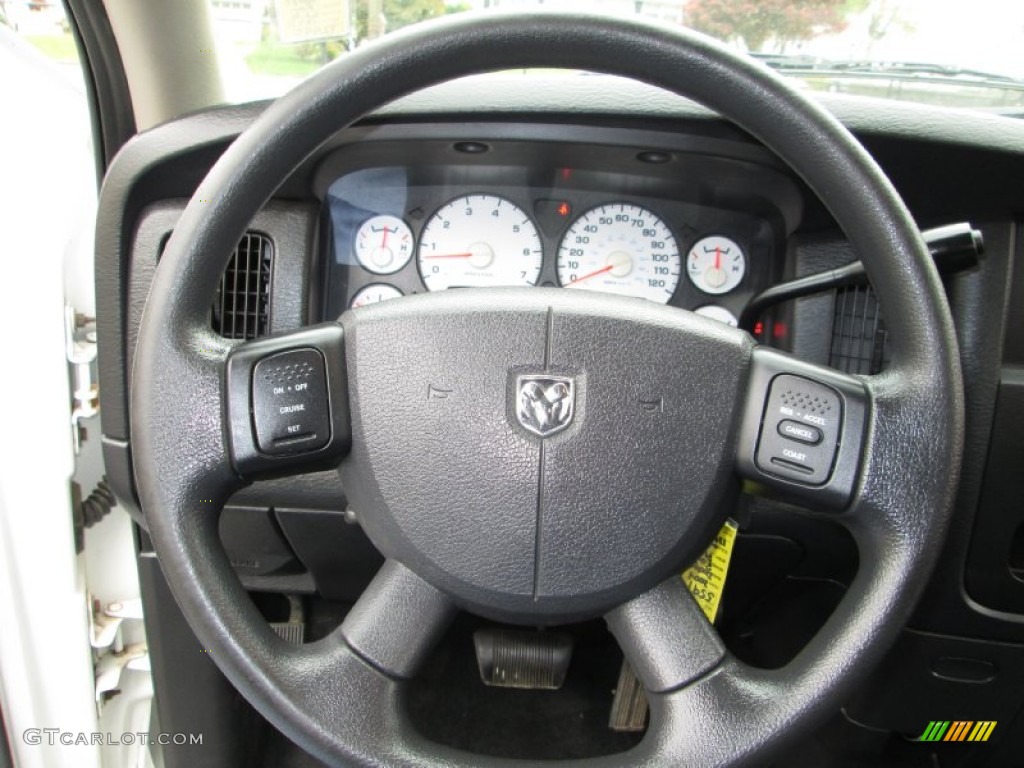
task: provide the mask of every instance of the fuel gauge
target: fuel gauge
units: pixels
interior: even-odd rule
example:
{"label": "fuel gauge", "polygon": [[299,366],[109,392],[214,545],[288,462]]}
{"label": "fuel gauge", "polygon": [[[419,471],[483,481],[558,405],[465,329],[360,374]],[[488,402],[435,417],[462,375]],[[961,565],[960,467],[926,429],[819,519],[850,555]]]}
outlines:
{"label": "fuel gauge", "polygon": [[363,288],[355,295],[350,303],[350,308],[356,308],[383,301],[401,297],[403,293],[393,286],[381,283],[374,283]]}

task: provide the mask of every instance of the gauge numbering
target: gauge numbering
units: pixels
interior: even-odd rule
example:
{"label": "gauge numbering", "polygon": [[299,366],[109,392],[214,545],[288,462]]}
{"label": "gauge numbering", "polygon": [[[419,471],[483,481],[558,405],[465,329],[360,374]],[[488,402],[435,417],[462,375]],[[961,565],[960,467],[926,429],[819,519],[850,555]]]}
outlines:
{"label": "gauge numbering", "polygon": [[681,270],[681,260],[676,240],[666,223],[651,211],[638,205],[626,203],[614,203],[596,207],[582,214],[570,227],[563,238],[557,256],[557,271],[560,284],[565,288],[593,290],[647,299],[662,304],[667,303],[676,290]]}

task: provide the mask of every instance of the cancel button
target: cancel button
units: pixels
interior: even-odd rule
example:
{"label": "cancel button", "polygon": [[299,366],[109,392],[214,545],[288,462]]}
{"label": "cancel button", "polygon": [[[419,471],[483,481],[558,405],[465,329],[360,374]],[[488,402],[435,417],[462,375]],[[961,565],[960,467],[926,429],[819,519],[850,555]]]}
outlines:
{"label": "cancel button", "polygon": [[810,445],[816,445],[822,441],[823,437],[822,433],[818,428],[805,424],[790,420],[783,420],[777,425],[778,432],[782,437]]}

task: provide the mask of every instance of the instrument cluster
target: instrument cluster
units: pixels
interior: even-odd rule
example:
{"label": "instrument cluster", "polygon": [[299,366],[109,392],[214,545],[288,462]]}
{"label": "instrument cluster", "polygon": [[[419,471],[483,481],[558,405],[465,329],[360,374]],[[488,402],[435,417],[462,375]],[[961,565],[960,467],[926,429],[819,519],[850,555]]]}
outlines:
{"label": "instrument cluster", "polygon": [[[510,169],[443,171],[436,168],[392,168],[363,169],[341,176],[327,187],[326,198],[329,249],[325,317],[335,317],[344,310],[420,292],[479,287],[555,285],[568,290],[591,290],[680,306],[732,325],[748,299],[772,280],[777,237],[769,217],[759,213],[695,201],[645,177],[565,169]],[[518,175],[523,183],[508,184]]]}

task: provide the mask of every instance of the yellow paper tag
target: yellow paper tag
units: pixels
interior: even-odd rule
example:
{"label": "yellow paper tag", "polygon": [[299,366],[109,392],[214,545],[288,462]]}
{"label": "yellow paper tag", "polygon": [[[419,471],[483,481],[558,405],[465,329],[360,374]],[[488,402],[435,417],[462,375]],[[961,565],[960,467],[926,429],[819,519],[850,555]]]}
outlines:
{"label": "yellow paper tag", "polygon": [[719,609],[738,528],[738,524],[729,518],[707,549],[692,566],[682,573],[682,579],[709,621],[714,623]]}

